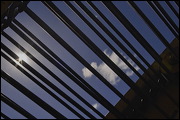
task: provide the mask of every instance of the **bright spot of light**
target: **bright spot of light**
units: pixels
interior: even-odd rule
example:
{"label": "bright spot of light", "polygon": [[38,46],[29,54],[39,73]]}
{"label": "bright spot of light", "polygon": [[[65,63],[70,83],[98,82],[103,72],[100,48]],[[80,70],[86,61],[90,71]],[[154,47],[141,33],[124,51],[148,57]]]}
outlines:
{"label": "bright spot of light", "polygon": [[18,56],[19,57],[18,62],[22,62],[22,60],[26,62],[28,62],[28,58],[26,54],[24,53],[19,53]]}

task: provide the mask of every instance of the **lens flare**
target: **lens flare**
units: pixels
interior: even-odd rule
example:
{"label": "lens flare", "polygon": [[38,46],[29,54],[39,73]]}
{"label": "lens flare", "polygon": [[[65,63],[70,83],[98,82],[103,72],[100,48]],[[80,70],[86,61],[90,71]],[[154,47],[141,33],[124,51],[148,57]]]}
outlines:
{"label": "lens flare", "polygon": [[18,62],[22,62],[22,60],[26,62],[28,62],[28,59],[25,53],[20,53],[19,55],[18,53],[19,60],[18,58]]}

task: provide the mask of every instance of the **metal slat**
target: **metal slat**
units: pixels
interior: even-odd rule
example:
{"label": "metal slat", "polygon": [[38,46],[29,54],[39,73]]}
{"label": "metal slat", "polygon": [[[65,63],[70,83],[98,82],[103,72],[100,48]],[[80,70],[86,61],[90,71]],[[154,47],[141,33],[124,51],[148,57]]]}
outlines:
{"label": "metal slat", "polygon": [[[90,22],[84,17],[82,15],[79,11],[76,11],[78,10],[69,3],[71,2],[66,1],[66,2],[76,14],[91,28],[105,43],[120,57],[128,66],[129,67],[136,73],[136,75],[144,81],[148,87],[152,89],[154,87],[161,87],[163,90],[163,86],[159,85],[156,84],[156,80],[153,78],[152,77],[149,73],[147,73],[145,68],[143,69],[144,71],[152,81],[147,82],[146,79],[145,79],[134,69],[135,68],[131,66],[124,57],[123,58],[121,54],[119,54],[119,53],[104,37],[100,34],[96,28],[95,29],[91,23],[90,25]],[[93,20],[96,21],[97,24],[102,22],[97,20],[91,12],[86,9],[83,11],[86,11]],[[113,27],[113,31],[115,29],[116,32],[119,33],[121,33],[111,24],[113,23],[109,22],[107,18],[102,14],[100,14],[104,19],[105,17],[105,21],[108,22],[111,27]],[[93,8],[95,8],[99,15],[100,12],[101,13],[92,3],[93,2],[88,1],[88,3],[90,3]],[[172,101],[174,101],[172,97],[170,97],[170,96],[166,91],[166,90],[164,91]],[[107,27],[104,31],[105,32],[109,31],[108,30]],[[136,58],[135,61],[136,59],[135,63],[137,63],[138,60]],[[153,70],[154,74],[158,74],[154,71],[156,70]],[[131,58],[130,56],[131,59],[133,59],[132,56],[135,57],[131,54]],[[126,52],[127,50],[127,49],[123,47],[125,50]],[[152,84],[148,82],[153,82],[153,84]],[[177,105],[177,103],[175,102],[173,103]],[[102,24],[98,25],[101,26],[102,26]],[[149,65],[149,67],[153,67],[151,66]],[[127,103],[128,104],[129,104],[128,100]],[[105,26],[102,27],[105,28]],[[138,53],[140,54],[139,51]],[[123,46],[122,44],[121,46]]]}
{"label": "metal slat", "polygon": [[179,28],[178,27],[171,18],[161,5],[158,3],[160,2],[154,1],[153,2],[162,13],[169,22],[178,33],[179,33]]}
{"label": "metal slat", "polygon": [[[16,46],[20,49],[26,53],[26,55],[27,55],[35,62],[41,67],[55,79],[67,89],[72,93],[84,103],[89,107],[100,116],[103,118],[104,116],[98,111],[90,104],[82,97],[70,87],[57,76],[45,66],[39,61],[31,54],[27,51],[19,44],[9,36],[5,33],[2,33],[2,35],[3,35]],[[22,25],[21,23],[21,27],[23,27]]]}
{"label": "metal slat", "polygon": [[177,60],[178,59],[176,54],[173,49],[165,38],[153,24],[145,15],[138,7],[133,1],[128,1],[130,4],[139,15],[146,23],[149,27],[150,29],[151,27],[151,29],[154,33],[161,41],[171,52],[175,57],[176,55]]}
{"label": "metal slat", "polygon": [[[79,15],[77,12],[75,13]],[[86,22],[88,25],[90,24]],[[157,86],[155,87],[159,87],[161,86]],[[166,91],[165,94],[167,94]],[[170,97],[169,94],[168,97]],[[172,100],[174,101],[173,98]],[[69,3],[68,1],[67,3]],[[72,7],[71,6],[71,8],[72,8]],[[89,14],[89,11],[88,12]],[[95,30],[94,29],[94,31],[95,31]],[[146,83],[147,85],[147,82]],[[149,87],[150,87],[150,86],[149,85]],[[171,96],[171,98],[172,98],[172,97]]]}
{"label": "metal slat", "polygon": [[128,83],[131,84],[132,88],[134,87],[134,82],[131,80],[130,79],[126,74],[111,61],[97,46],[86,36],[83,32],[64,15],[52,2],[46,2],[48,7],[51,9],[53,13],[67,25],[81,40],[96,54],[117,74],[124,80]]}
{"label": "metal slat", "polygon": [[[133,1],[128,1],[130,4],[135,10],[143,19],[148,25],[152,30],[159,38],[166,47],[167,48],[171,51],[173,55],[175,55],[178,60],[178,58],[176,54],[173,49],[167,41],[163,36],[151,22],[145,15],[138,7]],[[177,103],[173,99],[167,92],[164,88],[163,86],[158,86],[160,87],[165,90],[164,91],[164,92],[173,102],[173,103],[177,105]]]}
{"label": "metal slat", "polygon": [[175,1],[175,2],[179,8],[179,1]]}
{"label": "metal slat", "polygon": [[[106,105],[111,105],[109,106],[113,107],[107,100],[106,101],[104,97],[98,93],[97,93],[95,89],[94,89],[89,85],[87,83],[86,81],[81,78],[80,81],[81,81],[81,82],[79,82],[79,81],[73,79],[77,79],[71,76],[71,78],[74,82],[78,83],[76,84],[81,86],[80,87],[84,89],[85,91],[89,93],[87,88],[83,88],[85,87],[81,84],[83,83],[81,83],[82,82],[89,87],[91,91],[92,89],[94,93],[95,91],[95,95],[93,95],[93,98],[95,96],[95,100],[98,96],[99,98],[99,99],[100,104],[103,100],[105,106]],[[62,69],[56,61],[54,60],[48,55],[44,52],[42,53],[41,47],[40,49],[37,45],[36,45],[33,43],[31,43],[32,48],[33,47],[37,50],[44,56],[46,56],[44,57],[50,59],[50,60],[52,63],[53,64],[61,70],[62,70]],[[28,38],[27,37],[23,39],[27,41],[26,42],[30,43],[31,42],[33,42]],[[66,75],[70,77],[71,74],[67,74],[67,70],[65,73]],[[25,37],[25,35],[21,35],[24,37]],[[91,95],[93,94],[91,93],[90,93]],[[108,110],[108,107],[107,108]]]}
{"label": "metal slat", "polygon": [[[148,60],[145,60],[143,56],[138,52],[128,40],[123,36],[111,22],[106,18],[100,10],[98,10],[98,8],[90,1],[88,1],[88,2],[93,9],[100,15],[111,28],[117,33],[120,38],[121,36],[121,38],[133,51],[148,67],[148,68],[152,69],[150,70],[156,74],[155,70],[153,69],[151,65],[146,61]],[[130,55],[130,57],[142,70],[143,71],[144,71],[145,73],[146,69],[138,60],[137,61],[135,57],[134,59],[134,57]],[[120,44],[122,44],[118,42],[120,41],[117,41],[117,44]]]}
{"label": "metal slat", "polygon": [[[20,23],[16,20],[12,21],[17,25],[30,36],[42,47],[50,54],[60,63],[70,72],[79,79],[80,78],[82,78],[73,70],[64,62],[54,53],[44,44],[35,36],[27,29]],[[85,98],[81,98],[83,97],[77,95],[78,98],[82,101],[95,112],[101,117],[104,118],[104,115],[103,115],[96,109],[94,107],[84,100],[83,99]],[[64,85],[65,87],[67,86],[65,85]]]}
{"label": "metal slat", "polygon": [[[73,70],[65,63],[55,54],[45,45],[35,36],[20,23],[16,20],[12,21],[17,25],[24,31],[34,39],[37,43],[41,45],[41,47],[42,47],[49,53],[59,62],[68,70],[70,69],[70,72],[74,75],[71,71]],[[55,73],[52,73],[52,72],[48,70],[52,77],[53,76],[54,76],[55,79],[65,87],[71,92],[84,103],[95,112],[102,118],[104,118],[104,114],[103,116],[102,113],[101,113],[90,104],[82,97],[71,88],[65,83],[61,80],[59,78],[58,79],[56,75],[53,75]],[[38,63],[37,63],[38,65],[40,64]],[[44,68],[43,66],[42,68]]]}
{"label": "metal slat", "polygon": [[[47,79],[37,71],[25,62],[23,60],[22,65],[28,69],[30,71],[41,80],[49,86],[54,90],[60,95],[62,96],[71,103],[75,106],[80,110],[85,113],[85,114],[91,118],[95,118],[95,117],[81,106],[75,101],[67,95],[61,90],[53,84]],[[17,58],[19,57],[15,54],[9,49],[1,43],[3,45],[2,48],[4,48],[6,52],[7,52],[14,57],[15,60],[19,59]],[[24,35],[21,35],[24,33],[20,33],[21,32],[14,28],[16,27],[12,25],[10,25],[10,26],[11,28],[15,30],[15,33],[16,32],[20,34],[21,37],[25,37],[28,38]]]}
{"label": "metal slat", "polygon": [[136,86],[135,86],[133,81],[116,65],[95,45],[84,33],[65,16],[64,15],[52,2],[48,2],[47,7],[48,5],[49,9],[51,9],[54,14],[57,15],[58,18],[62,19],[63,22],[78,36],[88,47],[108,65],[116,74],[120,77],[134,90],[139,91],[137,92],[141,93],[140,89]]}
{"label": "metal slat", "polygon": [[[28,8],[24,11],[29,15],[29,16],[33,18],[33,20],[34,20],[48,33],[58,42],[66,49],[77,59],[90,70],[98,77],[101,79],[102,79],[107,82],[106,79],[101,76],[90,64],[86,61],[73,49],[61,38],[45,23],[36,15]],[[101,99],[98,99],[100,102],[101,103],[109,110],[113,113],[119,118],[121,118],[121,117],[125,115],[123,115],[115,108],[106,100],[105,101]],[[86,87],[87,85],[89,89],[90,88],[93,92],[94,91],[96,90],[94,89],[89,85],[89,87],[86,81],[84,81],[84,85],[86,82]],[[93,94],[96,96],[94,97],[99,97],[103,98],[102,95],[97,92],[94,92],[97,94]],[[106,102],[106,104],[103,103]],[[109,107],[106,106],[108,105]]]}
{"label": "metal slat", "polygon": [[[17,67],[17,66],[15,62],[9,62],[12,64],[18,68],[17,69],[18,69],[22,72],[27,76],[38,85],[48,93],[58,101],[67,108],[80,118],[84,119],[83,118],[85,117],[82,116],[71,107],[61,99],[48,89],[43,85],[40,83],[33,77],[21,68],[19,67]],[[1,34],[8,39],[12,43],[21,50],[25,52],[26,54],[27,55],[35,62],[45,70],[46,72],[51,73],[53,73],[48,69],[46,68],[48,67],[46,67],[40,62],[31,54],[27,51],[19,44],[8,35],[4,32]],[[63,80],[60,80],[60,79],[56,77],[58,76],[54,77],[54,78],[58,80],[59,83],[62,83],[69,91],[69,85],[68,88],[66,84],[65,86],[62,81]],[[52,76],[54,76],[53,74]]]}
{"label": "metal slat", "polygon": [[[43,76],[33,68],[31,66],[24,62],[22,62],[22,65],[28,69],[29,70],[40,79],[54,90],[59,94],[62,96],[75,106],[79,109],[86,114],[87,114],[87,116],[94,118],[93,115],[92,115],[86,110],[76,102],[67,95],[57,87],[49,81]],[[11,52],[13,51],[7,50],[9,49],[7,47],[3,46],[6,50],[6,53],[8,51],[10,55],[11,54],[14,55],[14,59],[18,59],[18,56],[13,53]]]}
{"label": "metal slat", "polygon": [[[125,17],[116,7],[112,2],[103,1],[103,3],[115,16],[115,17],[119,18],[117,19],[123,23],[123,24],[131,33],[141,44],[154,58],[169,74],[169,71],[166,66],[165,66],[161,63],[161,59],[158,54],[147,42],[143,37],[134,27]],[[143,91],[140,91],[135,89],[136,92],[140,94],[139,95],[143,97],[144,98],[148,97],[148,100],[150,100],[152,104],[153,104],[155,108],[159,110],[164,116],[168,118],[167,114],[158,106],[154,103],[153,102],[152,98],[151,98],[148,96],[145,97],[145,93],[144,95]]]}
{"label": "metal slat", "polygon": [[72,108],[61,99],[46,87],[42,84],[36,79],[26,71],[18,65],[8,57],[4,54],[3,53],[3,57],[13,65],[24,74],[28,77],[39,86],[44,90],[58,101],[63,105],[66,107],[76,115],[81,118],[84,118]]}
{"label": "metal slat", "polygon": [[17,104],[12,100],[2,93],[1,94],[1,100],[8,105],[21,114],[29,119],[38,119],[35,117],[23,108]]}
{"label": "metal slat", "polygon": [[[86,12],[89,16],[90,17],[105,31],[103,32],[106,32],[109,36],[110,37],[113,39],[113,37],[115,41],[116,39],[116,43],[119,44],[120,48],[124,50],[126,53],[126,54],[130,56],[130,58],[134,60],[136,64],[140,66],[141,70],[142,68],[145,73],[146,71],[146,70],[136,58],[122,45],[115,37],[116,36],[113,36],[109,30],[97,19],[94,17],[94,15],[81,4],[80,7],[83,8],[84,12]],[[141,77],[140,76],[142,75],[138,75],[138,72],[133,71],[149,86],[150,87],[151,86],[150,83],[149,83],[144,79]],[[108,44],[109,47],[112,48],[112,46],[110,46],[108,42],[106,42],[103,38],[104,43],[105,41],[107,45]],[[150,73],[147,73],[150,78],[154,80],[152,81],[157,81],[153,79],[151,75],[148,74]],[[79,4],[80,4],[80,2],[76,2]],[[116,54],[118,55],[118,51]],[[121,56],[118,57],[123,58]],[[125,59],[124,63],[126,61]],[[156,75],[156,72],[155,73]]]}
{"label": "metal slat", "polygon": [[[93,27],[92,23],[91,25],[89,21],[86,21],[88,20],[81,15],[83,14],[81,14],[77,11],[76,11],[75,7],[74,7],[70,4],[69,3],[67,0],[66,2],[71,8],[72,9],[76,12],[76,15],[77,13],[79,17],[83,19],[83,20],[96,34],[110,47],[123,61],[124,62],[128,65],[128,67],[132,68],[133,71],[137,73],[137,71],[133,68],[135,67],[131,67],[133,66],[128,62],[127,61],[124,57],[120,54],[119,53],[108,41],[107,39],[103,37],[101,33],[99,32],[98,31],[95,27]],[[119,96],[121,95],[116,94]]]}
{"label": "metal slat", "polygon": [[[121,93],[118,93],[120,92],[114,89],[113,88],[111,85],[110,90],[111,88],[113,92],[114,91],[118,96],[124,97],[123,96]],[[97,35],[99,35],[102,39],[106,39],[94,28],[93,30],[95,31]],[[108,86],[109,86],[110,82],[109,84],[106,80],[106,83],[105,81],[101,81],[104,83]],[[91,24],[87,24],[90,25],[92,28],[92,25]],[[114,47],[114,49],[112,48],[114,51],[115,49]],[[69,3],[67,2],[66,0],[67,4]],[[106,41],[108,42],[107,39]],[[82,16],[81,15],[81,17],[82,17]],[[117,50],[116,49],[116,51],[117,51]],[[107,84],[108,84],[108,85],[107,85]]]}
{"label": "metal slat", "polygon": [[[28,38],[24,36],[27,36],[22,33],[22,35],[24,39],[27,42],[41,54],[46,58],[60,70],[64,73],[69,77],[78,85],[84,90],[88,93],[94,98],[104,105],[105,105],[107,109],[110,107],[114,108],[112,107],[114,106],[110,104],[112,103],[110,103],[100,94],[93,88],[89,85],[88,84],[87,82],[80,77],[81,79],[79,81],[73,76],[65,69],[51,57],[39,47],[33,42]],[[15,31],[20,31],[16,29]],[[86,88],[86,87],[87,86],[90,88]],[[92,93],[92,91],[94,92],[96,93]],[[83,84],[87,85],[85,86]],[[102,102],[103,100],[103,104]]]}
{"label": "metal slat", "polygon": [[5,119],[12,119],[6,115],[5,114],[1,112],[1,117],[3,117]]}
{"label": "metal slat", "polygon": [[[78,36],[86,45],[104,61],[112,70],[126,82],[126,84],[128,84],[132,89],[133,90],[139,95],[144,98],[148,97],[148,100],[149,98],[152,103],[152,98],[149,97],[145,95],[143,91],[141,91],[127,75],[112,62],[98,47],[93,43],[92,42],[79,28],[76,28],[78,27],[71,22],[73,21],[71,21],[56,7],[52,2],[48,2],[48,4],[46,4],[49,9],[51,9],[54,14],[60,19],[62,19],[63,22]],[[153,104],[164,116],[168,117],[166,113],[159,108],[156,104],[153,103]]]}
{"label": "metal slat", "polygon": [[122,13],[118,10],[114,4],[110,2],[106,2],[104,1],[103,3],[114,15],[127,29],[136,39],[147,51],[159,64],[167,73],[170,73],[169,69],[162,63],[162,60],[158,53],[152,48],[152,47],[145,39],[136,29]]}
{"label": "metal slat", "polygon": [[[157,73],[158,74],[152,67],[141,55],[127,40],[126,39],[114,26],[98,9],[92,2],[88,1],[88,2],[95,11],[101,16],[112,29],[118,34],[129,47],[138,55],[136,56],[139,56],[144,63],[150,68],[148,69],[151,69],[154,74],[155,74],[155,76],[152,76],[147,72],[145,67],[143,66],[142,65],[139,61],[137,62],[135,61],[136,64],[147,74],[149,78],[151,78],[152,81],[150,81],[154,83],[153,86],[154,87],[158,87],[160,86],[156,84],[158,84],[156,79],[159,79],[157,78],[153,78],[155,77],[159,77],[157,76],[156,76]],[[131,59],[133,59],[132,57]]]}
{"label": "metal slat", "polygon": [[179,14],[171,4],[169,1],[165,1],[166,3],[174,13],[177,17],[178,18],[179,18]]}
{"label": "metal slat", "polygon": [[12,1],[10,6],[9,7],[5,12],[5,13],[2,14],[4,15],[1,15],[1,32],[9,26],[14,18],[21,12],[22,12],[29,2],[30,1]]}
{"label": "metal slat", "polygon": [[[132,81],[128,79],[128,81],[127,81],[127,79],[123,79],[133,89],[137,92],[138,91],[138,93],[141,93],[136,86],[133,86],[133,84],[131,84]],[[84,9],[84,11],[88,11],[88,13],[91,13],[85,8],[85,6],[81,3],[80,2],[76,2],[81,8]],[[116,70],[113,71],[116,72],[120,76],[120,74],[119,74],[116,71],[118,68],[116,68],[117,66],[116,67],[114,66]],[[90,42],[88,43],[95,47],[95,45],[93,45],[93,43]],[[122,77],[127,77],[127,78],[130,78],[127,76],[126,75],[123,76],[123,75],[122,75]],[[112,66],[113,64],[109,65],[109,67]],[[64,21],[68,21],[67,18]],[[98,53],[102,55],[103,53]],[[104,58],[105,59],[101,58],[102,59],[105,60],[106,58]],[[62,13],[58,13],[61,14],[62,17]],[[86,42],[88,38],[86,38]],[[97,51],[101,51],[97,49]],[[108,62],[110,62],[110,61],[106,62],[108,64]],[[95,53],[96,51],[94,51]],[[122,72],[121,74],[123,74]],[[79,31],[79,30],[76,30]],[[81,35],[82,35],[82,32]],[[54,8],[54,6],[53,7]],[[71,24],[73,24],[71,23]],[[111,67],[113,69],[113,68]],[[128,83],[128,82],[130,82]],[[92,16],[91,16],[92,17]],[[91,47],[91,46],[90,46]],[[93,50],[93,49],[92,50]],[[105,61],[104,61],[105,62]],[[120,71],[120,70],[119,71]],[[141,95],[142,95],[142,94]]]}
{"label": "metal slat", "polygon": [[[15,32],[29,44],[68,77],[88,94],[96,100],[108,110],[118,118],[128,118],[129,116],[121,112],[116,108],[108,101],[96,90],[89,84],[77,73],[63,61],[42,42],[19,22],[15,19],[13,24],[9,24],[11,29]],[[123,80],[137,95],[144,100],[148,100],[162,115],[169,119],[168,114],[155,103],[154,103],[152,98],[139,88],[126,74],[103,53],[86,35],[62,12],[56,6],[53,2],[49,1],[44,1],[43,4],[52,12],[84,43]],[[171,96],[166,90],[162,84],[158,84],[156,80],[159,76],[151,76],[143,65],[132,55],[109,30],[80,2],[75,1],[79,7],[83,9],[86,14],[94,21],[95,21],[100,28],[123,50],[143,71],[151,80],[147,80],[139,74],[139,73],[113,46],[74,6],[68,1],[64,1],[86,24],[88,26],[103,40],[106,45],[110,47],[125,64],[151,89],[151,87],[163,89],[164,94],[166,94],[174,104],[179,105]],[[134,107],[128,99],[127,99],[98,72],[82,57],[54,31],[50,27],[25,5],[18,8],[19,13],[24,10],[26,14],[30,16],[34,21],[61,45],[73,56],[82,64],[87,68],[101,81],[126,103],[135,112],[132,114],[140,114],[143,119],[145,117],[138,108]],[[125,27],[146,50],[163,69],[168,73],[170,73],[169,69],[164,65],[160,56],[127,19],[116,7],[112,2],[102,2]],[[2,70],[1,71],[1,77],[41,107],[53,116],[59,118],[65,119],[67,118],[57,111],[52,107],[22,85]],[[96,109],[90,104],[81,96],[64,82],[30,53],[12,38],[7,34],[5,32],[1,32],[1,34],[28,56],[50,75],[73,94],[86,105],[90,108],[101,117],[104,119],[105,117]],[[19,57],[1,42],[2,49],[1,54],[2,58],[3,57],[14,66],[38,85],[44,90],[68,109],[77,116],[82,119],[84,119],[84,117],[57,96],[51,91],[42,84],[10,58],[3,52],[9,53],[8,54],[15,59]],[[42,75],[29,65],[23,61],[20,63],[32,73],[44,82],[59,94],[65,98],[69,102],[90,118],[95,118],[95,117],[75,101],[55,86],[48,80]],[[179,31],[177,26],[158,2],[153,3],[148,1],[149,4],[175,36],[179,39],[178,31]],[[152,67],[144,58],[133,46],[100,11],[93,3],[88,1],[89,4],[122,39],[150,69],[153,72],[157,75],[156,71]],[[134,2],[130,1],[129,2],[132,6],[139,14],[164,45],[172,51],[176,55],[172,48],[164,37],[145,15]],[[170,2],[166,2],[166,3],[174,13],[177,17],[177,13],[173,7]],[[10,118],[1,112],[1,116],[5,118]],[[31,40],[31,38],[35,40],[38,44],[38,45]],[[179,5],[179,1],[175,1],[176,4]],[[19,28],[17,28],[14,24],[15,23]],[[165,77],[161,73],[160,76]],[[156,8],[160,9],[161,13]],[[26,36],[27,33],[30,37]],[[44,50],[39,47],[40,45]],[[3,94],[1,92],[1,97]],[[12,20],[15,18],[11,18]],[[154,3],[156,6],[155,8]],[[164,19],[163,14],[165,17]],[[25,32],[26,34],[22,33]]]}
{"label": "metal slat", "polygon": [[[81,3],[81,7],[85,10],[83,11],[88,11],[86,12],[89,16],[90,17],[100,26],[98,27],[101,27],[105,33],[107,33],[110,38],[126,53],[145,73],[146,69],[146,68],[142,66],[142,64],[127,50],[129,49],[125,49],[127,48],[122,45],[124,44],[121,44],[121,42],[108,30],[99,20],[95,18],[93,14],[87,9],[86,9],[84,5],[83,7]],[[128,65],[127,59],[126,61],[124,58],[121,54],[120,55],[118,51],[117,53],[117,51],[103,36],[103,38],[101,37],[102,40],[116,53],[128,66],[140,77],[141,75],[137,72],[136,71],[134,68],[135,67],[130,67],[131,66],[133,65]],[[123,40],[127,42],[126,38],[119,32],[121,34],[119,34],[121,38],[122,36]],[[80,4],[80,2],[76,2],[79,4]],[[117,28],[116,31],[117,33]]]}
{"label": "metal slat", "polygon": [[[55,109],[45,102],[40,98],[26,88],[22,85],[19,83],[14,79],[2,70],[1,71],[1,77],[10,84],[22,93],[33,101],[38,105],[48,112],[49,113],[56,118],[61,119],[65,119],[67,118],[62,115],[62,114],[55,110]],[[1,52],[1,55],[5,53]]]}
{"label": "metal slat", "polygon": [[[92,24],[90,24],[90,22],[84,17],[83,17],[81,13],[77,11],[78,10],[69,3],[71,2],[65,1],[68,6],[75,12],[76,12],[77,15],[91,28],[104,42],[118,55],[122,60],[123,61],[127,64],[127,66],[131,68],[136,74],[138,74],[139,77],[143,79],[142,77],[135,69],[121,54],[108,42],[106,38],[103,37],[101,33],[99,33],[97,29],[92,26]],[[119,92],[115,92],[117,96],[118,95],[125,103],[129,104],[129,106],[133,109],[134,109],[134,105],[131,104],[129,100],[128,100],[118,91]],[[140,111],[136,111],[134,112],[138,112]]]}
{"label": "metal slat", "polygon": [[164,17],[158,10],[152,2],[148,1],[147,1],[150,6],[156,13],[166,25],[174,35],[176,38],[180,38],[179,37],[178,33],[174,30],[170,24],[169,22],[168,24],[168,22]]}
{"label": "metal slat", "polygon": [[78,36],[86,45],[104,61],[112,70],[115,70],[113,71],[123,79],[121,80],[124,80],[132,89],[133,90],[139,95],[143,98],[144,98],[148,97],[148,98],[152,103],[156,109],[158,109],[161,113],[162,114],[166,117],[168,118],[167,114],[158,106],[152,102],[152,99],[153,98],[151,98],[147,96],[146,96],[144,92],[139,89],[134,83],[135,82],[131,81],[129,77],[120,69],[108,58],[107,57],[95,44],[94,45],[90,39],[89,41],[89,38],[78,28],[56,7],[52,2],[47,2],[49,3],[45,2],[48,4],[46,4],[49,9],[51,9],[54,14],[60,19],[62,19],[63,22]]}

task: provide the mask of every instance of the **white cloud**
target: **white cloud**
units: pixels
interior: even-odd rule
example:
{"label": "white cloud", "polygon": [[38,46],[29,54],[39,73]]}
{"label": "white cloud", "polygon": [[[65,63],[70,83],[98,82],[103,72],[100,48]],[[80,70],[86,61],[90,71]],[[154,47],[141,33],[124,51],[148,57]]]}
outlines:
{"label": "white cloud", "polygon": [[135,73],[131,70],[129,70],[125,72],[128,77],[129,75],[129,77],[133,75]]}
{"label": "white cloud", "polygon": [[[87,78],[91,77],[93,74],[91,71],[88,71],[90,70],[84,67],[82,70],[84,77]],[[97,63],[96,62],[92,62],[91,65],[94,69],[97,69]]]}
{"label": "white cloud", "polygon": [[92,105],[95,109],[98,109],[100,105],[101,104],[96,103]]}
{"label": "white cloud", "polygon": [[105,63],[101,63],[97,68],[96,70],[105,78],[113,85],[114,85],[120,81],[121,80],[117,79],[118,75],[108,67]]}
{"label": "white cloud", "polygon": [[92,72],[87,69],[88,68],[84,68],[82,69],[83,75],[86,79],[87,78],[91,77],[93,75]]}
{"label": "white cloud", "polygon": [[134,67],[137,71],[141,69],[137,66]]}
{"label": "white cloud", "polygon": [[[91,66],[95,69],[109,82],[113,85],[116,85],[120,80],[120,79],[116,73],[103,62],[98,65],[97,64],[96,62],[92,62],[91,65]],[[130,77],[131,75],[132,77],[134,73],[122,60],[113,52],[110,54],[107,53],[107,50],[104,50],[104,52],[118,67],[125,72],[126,75]],[[85,78],[88,78],[92,76],[94,74],[87,69],[88,68],[83,68],[82,71]],[[125,56],[121,53],[121,55],[123,55],[124,59],[125,57],[127,61],[137,70],[141,69],[136,65],[135,64],[130,58],[128,58]]]}
{"label": "white cloud", "polygon": [[137,55],[135,53],[133,54],[136,59],[137,57]]}
{"label": "white cloud", "polygon": [[97,69],[97,63],[96,62],[92,62],[91,65],[94,69]]}

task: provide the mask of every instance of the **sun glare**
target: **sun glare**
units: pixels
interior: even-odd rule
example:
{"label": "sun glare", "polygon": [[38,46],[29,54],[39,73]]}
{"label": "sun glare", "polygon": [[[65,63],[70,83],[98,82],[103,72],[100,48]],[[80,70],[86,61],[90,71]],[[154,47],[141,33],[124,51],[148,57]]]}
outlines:
{"label": "sun glare", "polygon": [[21,53],[19,55],[18,53],[19,60],[18,58],[18,62],[22,62],[22,60],[26,62],[28,62],[28,59],[26,55],[27,54]]}

